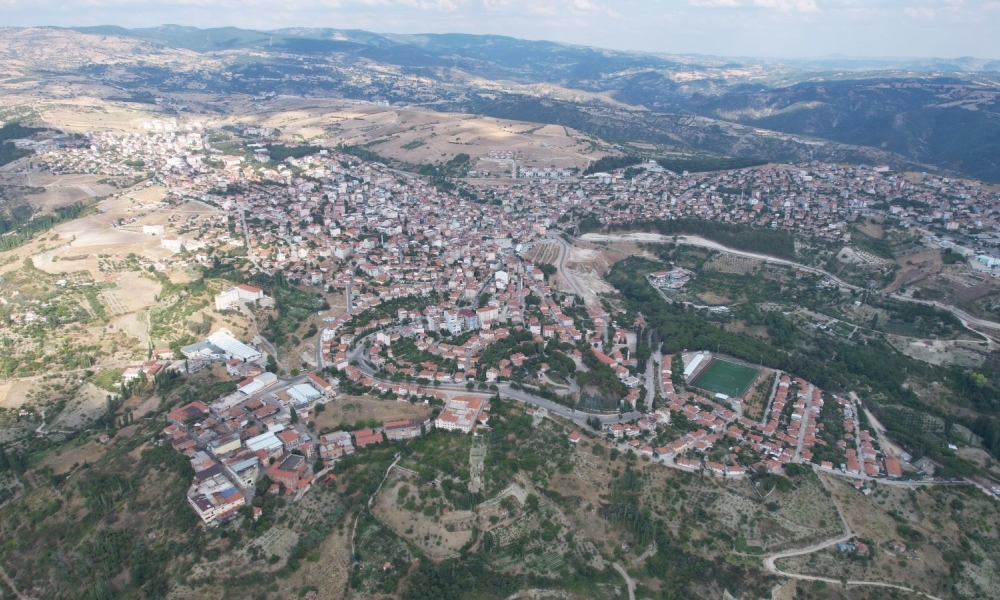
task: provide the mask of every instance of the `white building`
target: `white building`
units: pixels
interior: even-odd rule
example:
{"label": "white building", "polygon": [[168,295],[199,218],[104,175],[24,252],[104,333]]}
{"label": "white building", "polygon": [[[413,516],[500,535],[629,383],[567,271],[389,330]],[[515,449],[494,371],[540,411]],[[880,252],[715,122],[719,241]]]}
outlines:
{"label": "white building", "polygon": [[457,311],[451,310],[445,310],[443,314],[444,318],[444,325],[452,335],[458,335],[462,333],[463,329],[463,323]]}
{"label": "white building", "polygon": [[276,435],[273,431],[270,431],[249,439],[244,444],[246,448],[255,453],[263,449],[269,456],[278,456],[283,452],[284,448],[282,441]]}
{"label": "white building", "polygon": [[222,329],[210,335],[207,339],[208,343],[220,350],[223,356],[227,359],[232,359],[234,358],[248,362],[258,361],[261,357],[261,353],[255,349],[245,344],[234,338],[228,330]]}
{"label": "white building", "polygon": [[240,284],[223,291],[215,296],[215,302],[216,310],[220,311],[228,309],[240,304],[250,303],[264,300],[266,297],[262,289],[252,286],[244,284]]}
{"label": "white building", "polygon": [[706,353],[697,353],[693,358],[689,364],[685,368],[683,374],[686,380],[696,371],[706,357]]}
{"label": "white building", "polygon": [[161,238],[161,246],[166,249],[170,250],[172,252],[179,252],[185,244],[184,238],[176,236],[165,236]]}
{"label": "white building", "polygon": [[460,431],[464,433],[471,432],[477,421],[485,405],[484,399],[479,397],[459,397],[449,401],[445,408],[435,420],[434,427],[449,431]]}
{"label": "white building", "polygon": [[322,397],[322,393],[307,383],[303,383],[294,386],[288,389],[288,395],[293,404],[296,408],[308,406],[312,401],[317,400]]}
{"label": "white building", "polygon": [[207,526],[214,526],[226,521],[236,515],[239,508],[245,505],[245,498],[242,492],[234,486],[230,480],[220,473],[206,480],[194,483],[189,490],[187,497],[189,503],[198,515]]}

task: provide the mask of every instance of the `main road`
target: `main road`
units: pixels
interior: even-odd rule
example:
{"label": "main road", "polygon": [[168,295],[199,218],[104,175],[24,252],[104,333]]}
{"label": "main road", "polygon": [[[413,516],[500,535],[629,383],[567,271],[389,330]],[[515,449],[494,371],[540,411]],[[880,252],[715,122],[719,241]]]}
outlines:
{"label": "main road", "polygon": [[[730,248],[716,242],[701,237],[688,235],[668,236],[660,234],[638,233],[615,235],[588,233],[580,237],[581,241],[659,242],[676,241],[676,243],[701,247],[776,264],[784,265],[826,277],[841,287],[855,291],[867,291],[866,289],[846,282],[825,270],[786,259]],[[934,301],[927,301],[896,295],[891,297],[900,301],[931,306],[950,312],[967,328],[982,335],[994,343],[1000,343],[1000,323],[978,318],[954,306]],[[993,330],[993,333],[986,333],[977,328]]]}
{"label": "main road", "polygon": [[[523,390],[512,389],[508,383],[499,383],[497,392],[486,392],[468,389],[465,385],[442,383],[431,388],[459,394],[490,394],[499,393],[502,397],[506,397],[547,409],[550,412],[572,420],[581,425],[585,425],[588,418],[596,417],[603,423],[615,423],[621,421],[627,421],[640,418],[642,413],[635,411],[625,413],[605,414],[595,414],[579,411],[550,400],[532,394]],[[352,364],[356,361],[358,370],[371,378],[392,386],[394,382],[379,378],[374,370],[367,362],[366,357],[367,350],[364,344],[366,338],[359,339],[348,355],[348,359]]]}

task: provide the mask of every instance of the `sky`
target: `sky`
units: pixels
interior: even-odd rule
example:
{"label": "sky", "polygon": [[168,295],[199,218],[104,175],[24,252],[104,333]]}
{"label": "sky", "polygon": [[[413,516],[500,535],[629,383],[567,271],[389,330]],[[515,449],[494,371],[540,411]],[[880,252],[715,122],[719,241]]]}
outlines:
{"label": "sky", "polygon": [[528,39],[541,39],[622,50],[726,56],[785,58],[819,57],[827,55],[953,58],[963,56],[1000,59],[1000,0],[0,0],[0,26],[66,26],[113,25],[141,27],[175,24],[208,27],[231,26],[263,30],[291,27],[327,27],[341,29],[362,29],[383,33],[451,33],[496,34]]}

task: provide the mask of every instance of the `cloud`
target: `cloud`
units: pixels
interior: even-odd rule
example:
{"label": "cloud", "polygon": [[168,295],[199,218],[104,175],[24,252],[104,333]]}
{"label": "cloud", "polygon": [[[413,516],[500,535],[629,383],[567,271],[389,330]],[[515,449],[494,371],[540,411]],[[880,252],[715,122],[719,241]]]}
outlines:
{"label": "cloud", "polygon": [[696,8],[752,8],[771,9],[783,12],[813,12],[819,9],[815,0],[687,0],[689,5]]}
{"label": "cloud", "polygon": [[697,8],[737,8],[741,6],[740,2],[737,0],[688,0],[690,5]]}
{"label": "cloud", "polygon": [[818,7],[815,0],[752,0],[752,5],[761,8],[774,9],[786,12],[810,12],[817,11]]}
{"label": "cloud", "polygon": [[459,7],[458,1],[450,0],[396,0],[396,4],[412,8],[416,8],[422,10],[433,10],[447,12],[456,11]]}

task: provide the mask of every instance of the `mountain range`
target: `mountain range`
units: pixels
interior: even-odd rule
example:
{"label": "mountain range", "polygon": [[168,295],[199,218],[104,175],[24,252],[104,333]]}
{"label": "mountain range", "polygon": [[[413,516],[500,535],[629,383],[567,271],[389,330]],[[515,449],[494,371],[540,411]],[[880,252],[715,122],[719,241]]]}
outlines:
{"label": "mountain range", "polygon": [[1000,182],[1000,61],[970,58],[932,59],[827,57],[783,60],[636,53],[498,36],[451,34],[401,35],[330,29],[287,29],[271,31],[169,25],[136,30],[110,26],[71,29],[0,30],[0,49],[12,39],[38,44],[55,38],[87,48],[122,40],[138,41],[127,54],[105,53],[101,59],[57,69],[40,61],[26,66],[37,73],[84,77],[140,99],[169,94],[176,100],[190,91],[261,94],[325,95],[423,105],[429,108],[569,126],[611,141],[650,142],[664,151],[704,153],[782,161],[815,159],[888,164],[897,168],[936,170]]}

